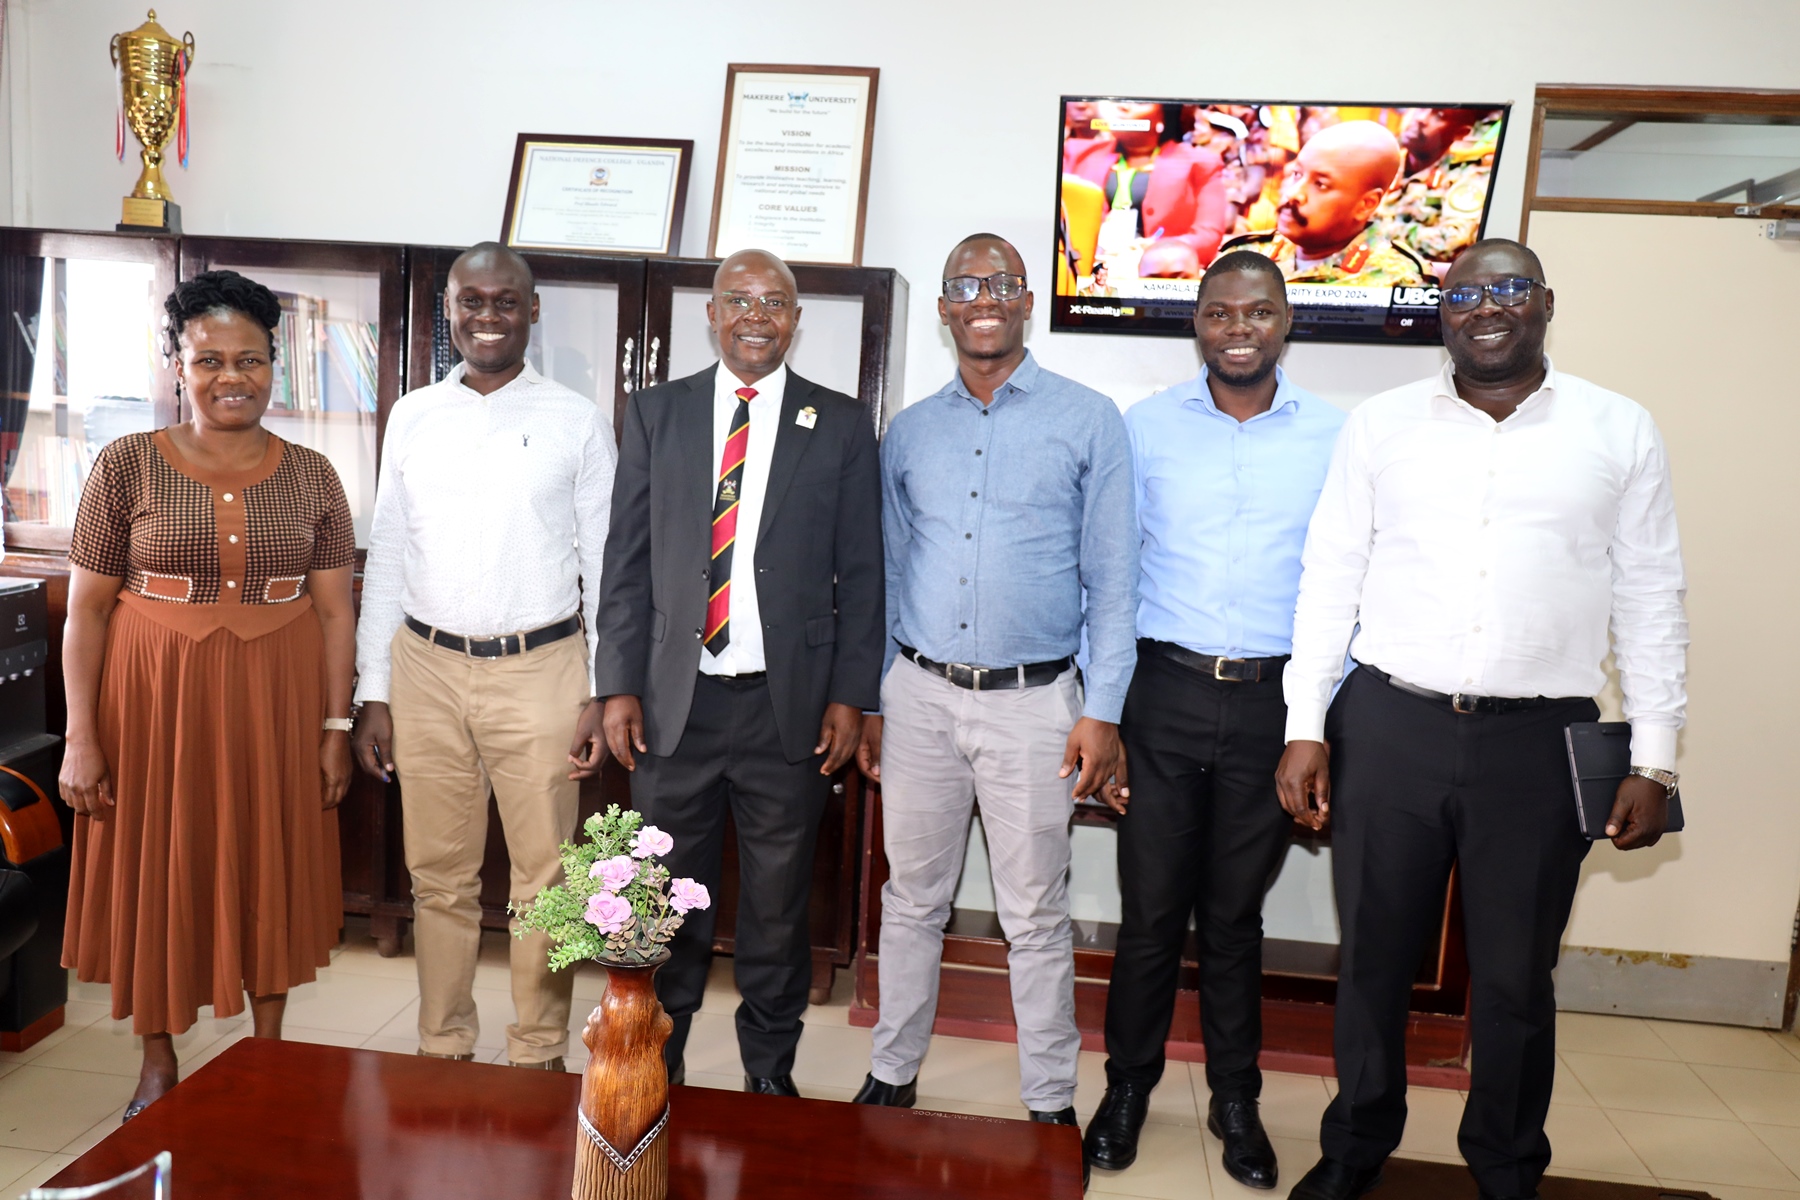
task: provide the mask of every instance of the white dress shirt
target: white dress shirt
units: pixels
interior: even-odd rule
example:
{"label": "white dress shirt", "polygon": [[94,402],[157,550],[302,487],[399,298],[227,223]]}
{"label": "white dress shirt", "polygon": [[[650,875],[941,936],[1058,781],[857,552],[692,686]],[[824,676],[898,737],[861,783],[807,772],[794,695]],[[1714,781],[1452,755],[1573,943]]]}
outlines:
{"label": "white dress shirt", "polygon": [[720,655],[703,648],[699,666],[700,673],[729,676],[765,671],[766,664],[754,568],[757,540],[788,373],[784,364],[754,384],[746,385],[721,362],[715,372],[713,452],[710,465],[709,499],[717,496],[718,475],[737,402],[736,390],[750,385],[757,392],[750,402],[749,432],[732,557],[732,583],[729,608],[729,643]]}
{"label": "white dress shirt", "polygon": [[443,381],[410,392],[394,405],[386,430],[365,570],[358,636],[358,702],[388,700],[390,643],[406,615],[448,632],[477,638],[532,630],[582,612],[591,662],[596,645],[595,623],[616,458],[611,426],[594,402],[526,367],[518,377],[486,397],[463,385],[465,364],[459,363]]}
{"label": "white dress shirt", "polygon": [[1352,412],[1339,438],[1307,539],[1295,623],[1293,657],[1284,675],[1288,740],[1323,740],[1325,714],[1346,653],[1409,683],[1441,692],[1504,697],[1589,697],[1603,690],[1609,623],[1636,765],[1672,770],[1685,710],[1685,584],[1666,454],[1651,416],[1634,401],[1552,368],[1545,382],[1501,423],[1457,397],[1450,363],[1436,376],[1376,396]]}

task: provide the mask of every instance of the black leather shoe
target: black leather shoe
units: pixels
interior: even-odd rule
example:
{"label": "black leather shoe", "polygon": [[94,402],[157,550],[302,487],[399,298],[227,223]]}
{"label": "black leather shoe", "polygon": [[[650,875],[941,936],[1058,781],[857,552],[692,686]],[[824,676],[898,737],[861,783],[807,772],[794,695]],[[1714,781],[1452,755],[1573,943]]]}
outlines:
{"label": "black leather shoe", "polygon": [[1382,1170],[1380,1166],[1363,1169],[1354,1168],[1327,1158],[1322,1159],[1298,1182],[1289,1194],[1289,1200],[1355,1200],[1376,1188],[1381,1182]]}
{"label": "black leather shoe", "polygon": [[[1060,1125],[1079,1128],[1074,1107],[1069,1107],[1061,1110],[1050,1112],[1027,1110],[1030,1122]],[[1090,1164],[1084,1151],[1082,1165],[1082,1181],[1084,1194],[1088,1187],[1091,1174]]]}
{"label": "black leather shoe", "polygon": [[749,1093],[795,1097],[801,1096],[790,1074],[777,1077],[767,1078],[745,1076],[745,1091]]}
{"label": "black leather shoe", "polygon": [[1086,1131],[1083,1147],[1085,1160],[1093,1166],[1117,1172],[1130,1167],[1137,1157],[1140,1132],[1145,1121],[1151,1088],[1140,1083],[1120,1082],[1108,1087]]}
{"label": "black leather shoe", "polygon": [[1215,1096],[1210,1101],[1207,1128],[1224,1143],[1223,1166],[1232,1178],[1245,1187],[1267,1190],[1275,1188],[1277,1181],[1277,1165],[1276,1156],[1260,1119],[1257,1101],[1253,1099],[1223,1100]]}
{"label": "black leather shoe", "polygon": [[671,1086],[685,1085],[685,1059],[677,1064],[668,1074],[668,1081]]}
{"label": "black leather shoe", "polygon": [[852,1103],[869,1105],[911,1108],[916,1104],[917,1096],[916,1080],[903,1084],[891,1084],[879,1080],[871,1074],[867,1075],[865,1082],[853,1099]]}

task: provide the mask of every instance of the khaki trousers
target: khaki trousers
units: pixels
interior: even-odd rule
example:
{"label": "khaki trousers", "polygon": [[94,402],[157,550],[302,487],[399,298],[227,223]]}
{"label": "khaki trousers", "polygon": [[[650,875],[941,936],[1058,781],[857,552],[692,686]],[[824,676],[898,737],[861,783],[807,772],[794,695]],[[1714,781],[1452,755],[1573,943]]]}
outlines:
{"label": "khaki trousers", "polygon": [[[496,799],[511,863],[509,900],[527,904],[542,888],[561,881],[560,844],[574,835],[579,783],[569,780],[568,755],[578,716],[591,691],[584,638],[578,634],[523,654],[482,660],[428,642],[403,625],[392,640],[390,702],[394,731],[393,757],[402,785],[405,854],[413,885],[416,959],[420,986],[419,1029],[421,1050],[434,1054],[472,1053],[480,1028],[473,992],[480,940],[479,872],[484,858],[490,788]],[[508,1056],[514,1063],[542,1062],[566,1052],[574,971],[550,972],[547,936],[536,934],[510,941],[511,986],[517,1019],[507,1030]]]}

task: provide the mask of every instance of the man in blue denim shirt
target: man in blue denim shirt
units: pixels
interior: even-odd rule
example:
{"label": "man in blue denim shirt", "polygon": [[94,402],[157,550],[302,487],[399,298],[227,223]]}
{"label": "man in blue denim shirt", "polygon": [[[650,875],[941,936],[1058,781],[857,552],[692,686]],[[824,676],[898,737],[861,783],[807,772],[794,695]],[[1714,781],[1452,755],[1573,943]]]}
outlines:
{"label": "man in blue denim shirt", "polygon": [[[956,344],[959,372],[947,386],[894,418],[882,447],[889,632],[881,716],[866,717],[861,765],[883,785],[885,846],[892,877],[883,887],[880,950],[881,1013],[861,1103],[911,1105],[935,1015],[942,939],[964,857],[972,804],[979,795],[1000,921],[1009,943],[1009,968],[1021,1068],[1021,1096],[1033,1120],[1073,1125],[1079,1035],[1074,1014],[1072,935],[1067,893],[1072,802],[1125,779],[1117,723],[1133,671],[1138,564],[1130,460],[1122,414],[1108,398],[1039,367],[1023,345],[1033,302],[1017,250],[995,235],[965,238],[948,257],[939,314]],[[1073,664],[1085,629],[1089,648],[1085,679]]]}

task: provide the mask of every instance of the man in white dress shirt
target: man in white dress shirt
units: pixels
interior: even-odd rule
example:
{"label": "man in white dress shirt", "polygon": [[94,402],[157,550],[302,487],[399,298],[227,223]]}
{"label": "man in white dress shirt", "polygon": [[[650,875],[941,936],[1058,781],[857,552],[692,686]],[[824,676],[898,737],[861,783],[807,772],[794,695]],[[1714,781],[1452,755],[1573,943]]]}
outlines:
{"label": "man in white dress shirt", "polygon": [[[1493,239],[1465,251],[1446,276],[1440,310],[1450,363],[1437,375],[1372,398],[1349,415],[1308,533],[1286,686],[1288,747],[1276,775],[1283,804],[1303,824],[1332,824],[1336,896],[1342,935],[1334,1037],[1339,1090],[1321,1122],[1322,1159],[1292,1191],[1293,1200],[1347,1200],[1373,1189],[1406,1117],[1404,1035],[1411,979],[1439,922],[1450,867],[1459,867],[1471,973],[1472,1081],[1458,1142],[1485,1200],[1533,1198],[1551,1155],[1544,1129],[1555,1069],[1553,971],[1588,843],[1579,830],[1563,734],[1570,722],[1596,720],[1609,629],[1631,731],[1633,773],[1621,783],[1605,832],[1621,850],[1654,844],[1664,830],[1685,706],[1684,581],[1667,460],[1652,418],[1631,400],[1554,369],[1542,350],[1555,301],[1536,256],[1518,243]],[[1347,646],[1358,664],[1333,701]]]}
{"label": "man in white dress shirt", "polygon": [[[455,260],[444,299],[453,344],[463,359],[443,381],[412,391],[395,405],[386,429],[358,628],[359,712],[354,742],[362,769],[383,779],[398,766],[402,785],[405,853],[414,891],[421,1055],[471,1059],[480,1028],[472,991],[480,938],[479,872],[484,856],[490,787],[497,801],[511,863],[509,899],[522,904],[561,877],[558,849],[576,825],[579,781],[597,772],[605,755],[590,668],[616,454],[609,421],[593,401],[541,376],[524,361],[539,304],[528,263],[510,248],[483,242]],[[574,973],[549,971],[546,936],[536,934],[510,943],[515,1021],[507,1030],[508,1059],[515,1066],[562,1070]]]}

